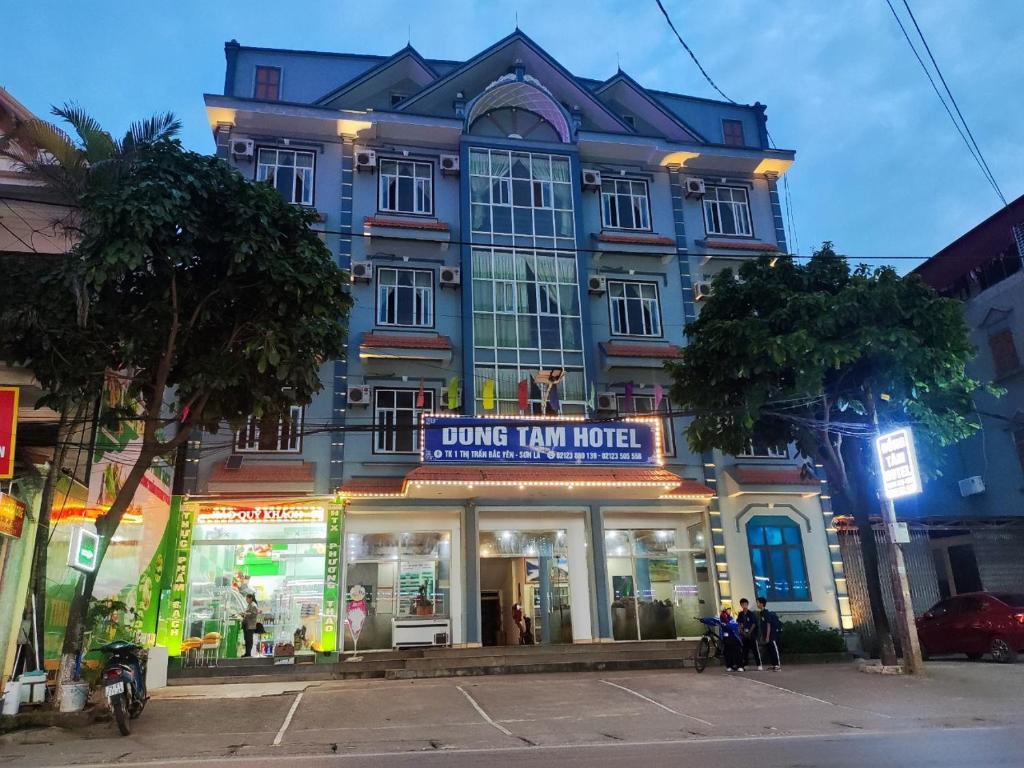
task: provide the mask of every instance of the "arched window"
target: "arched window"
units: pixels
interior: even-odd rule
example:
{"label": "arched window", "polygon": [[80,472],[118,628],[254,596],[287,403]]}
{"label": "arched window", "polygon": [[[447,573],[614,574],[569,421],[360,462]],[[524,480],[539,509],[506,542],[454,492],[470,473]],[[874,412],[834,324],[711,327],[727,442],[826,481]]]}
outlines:
{"label": "arched window", "polygon": [[569,143],[571,139],[571,131],[564,110],[539,82],[528,76],[520,79],[510,74],[492,83],[476,98],[468,109],[466,121],[469,133],[485,136],[522,138],[526,140]]}
{"label": "arched window", "polygon": [[747,524],[747,537],[756,596],[765,596],[769,602],[780,601],[809,601],[811,597],[799,524],[790,518],[779,515],[752,517]]}

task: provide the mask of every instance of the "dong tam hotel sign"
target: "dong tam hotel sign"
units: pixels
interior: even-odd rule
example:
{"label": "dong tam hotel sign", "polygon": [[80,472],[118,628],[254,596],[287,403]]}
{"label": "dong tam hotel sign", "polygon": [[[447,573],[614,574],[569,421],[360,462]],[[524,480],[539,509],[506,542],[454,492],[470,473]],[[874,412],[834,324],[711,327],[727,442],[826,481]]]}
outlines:
{"label": "dong tam hotel sign", "polygon": [[561,418],[469,417],[425,415],[423,419],[422,453],[424,464],[509,464],[655,466],[660,463],[658,425],[656,420],[629,419],[601,422],[575,421]]}

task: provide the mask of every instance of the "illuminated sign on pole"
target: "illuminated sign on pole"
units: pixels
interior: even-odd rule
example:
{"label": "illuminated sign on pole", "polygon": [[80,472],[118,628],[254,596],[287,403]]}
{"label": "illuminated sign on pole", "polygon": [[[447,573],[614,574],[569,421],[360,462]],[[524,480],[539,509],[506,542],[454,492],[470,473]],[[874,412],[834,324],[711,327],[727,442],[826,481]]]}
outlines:
{"label": "illuminated sign on pole", "polygon": [[73,569],[85,573],[91,573],[96,570],[98,563],[100,536],[84,528],[79,527],[73,531],[69,549],[67,565]]}
{"label": "illuminated sign on pole", "polygon": [[883,491],[887,498],[894,499],[922,492],[922,485],[911,431],[907,428],[902,428],[878,436],[875,441],[876,451],[881,471]]}
{"label": "illuminated sign on pole", "polygon": [[14,460],[17,426],[19,391],[19,387],[0,387],[0,479],[12,479],[14,472]]}

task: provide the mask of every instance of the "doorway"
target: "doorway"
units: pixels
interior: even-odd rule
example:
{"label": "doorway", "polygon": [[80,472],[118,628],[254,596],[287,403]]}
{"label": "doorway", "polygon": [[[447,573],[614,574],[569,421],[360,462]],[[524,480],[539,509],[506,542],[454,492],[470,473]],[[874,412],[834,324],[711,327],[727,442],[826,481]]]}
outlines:
{"label": "doorway", "polygon": [[569,559],[565,530],[549,531],[515,531],[481,532],[480,537],[481,639],[483,645],[546,645],[573,642],[569,580]]}

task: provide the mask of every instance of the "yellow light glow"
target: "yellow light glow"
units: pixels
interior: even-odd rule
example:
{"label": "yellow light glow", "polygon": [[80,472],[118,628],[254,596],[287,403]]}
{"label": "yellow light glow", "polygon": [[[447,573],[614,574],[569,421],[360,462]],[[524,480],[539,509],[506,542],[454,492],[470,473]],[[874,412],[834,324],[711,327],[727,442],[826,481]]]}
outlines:
{"label": "yellow light glow", "polygon": [[675,166],[685,167],[688,162],[699,157],[701,153],[690,151],[676,151],[668,153],[658,162],[662,167]]}
{"label": "yellow light glow", "polygon": [[793,160],[780,158],[766,158],[761,160],[754,170],[754,175],[763,174],[775,174],[781,177],[788,171],[793,164]]}

